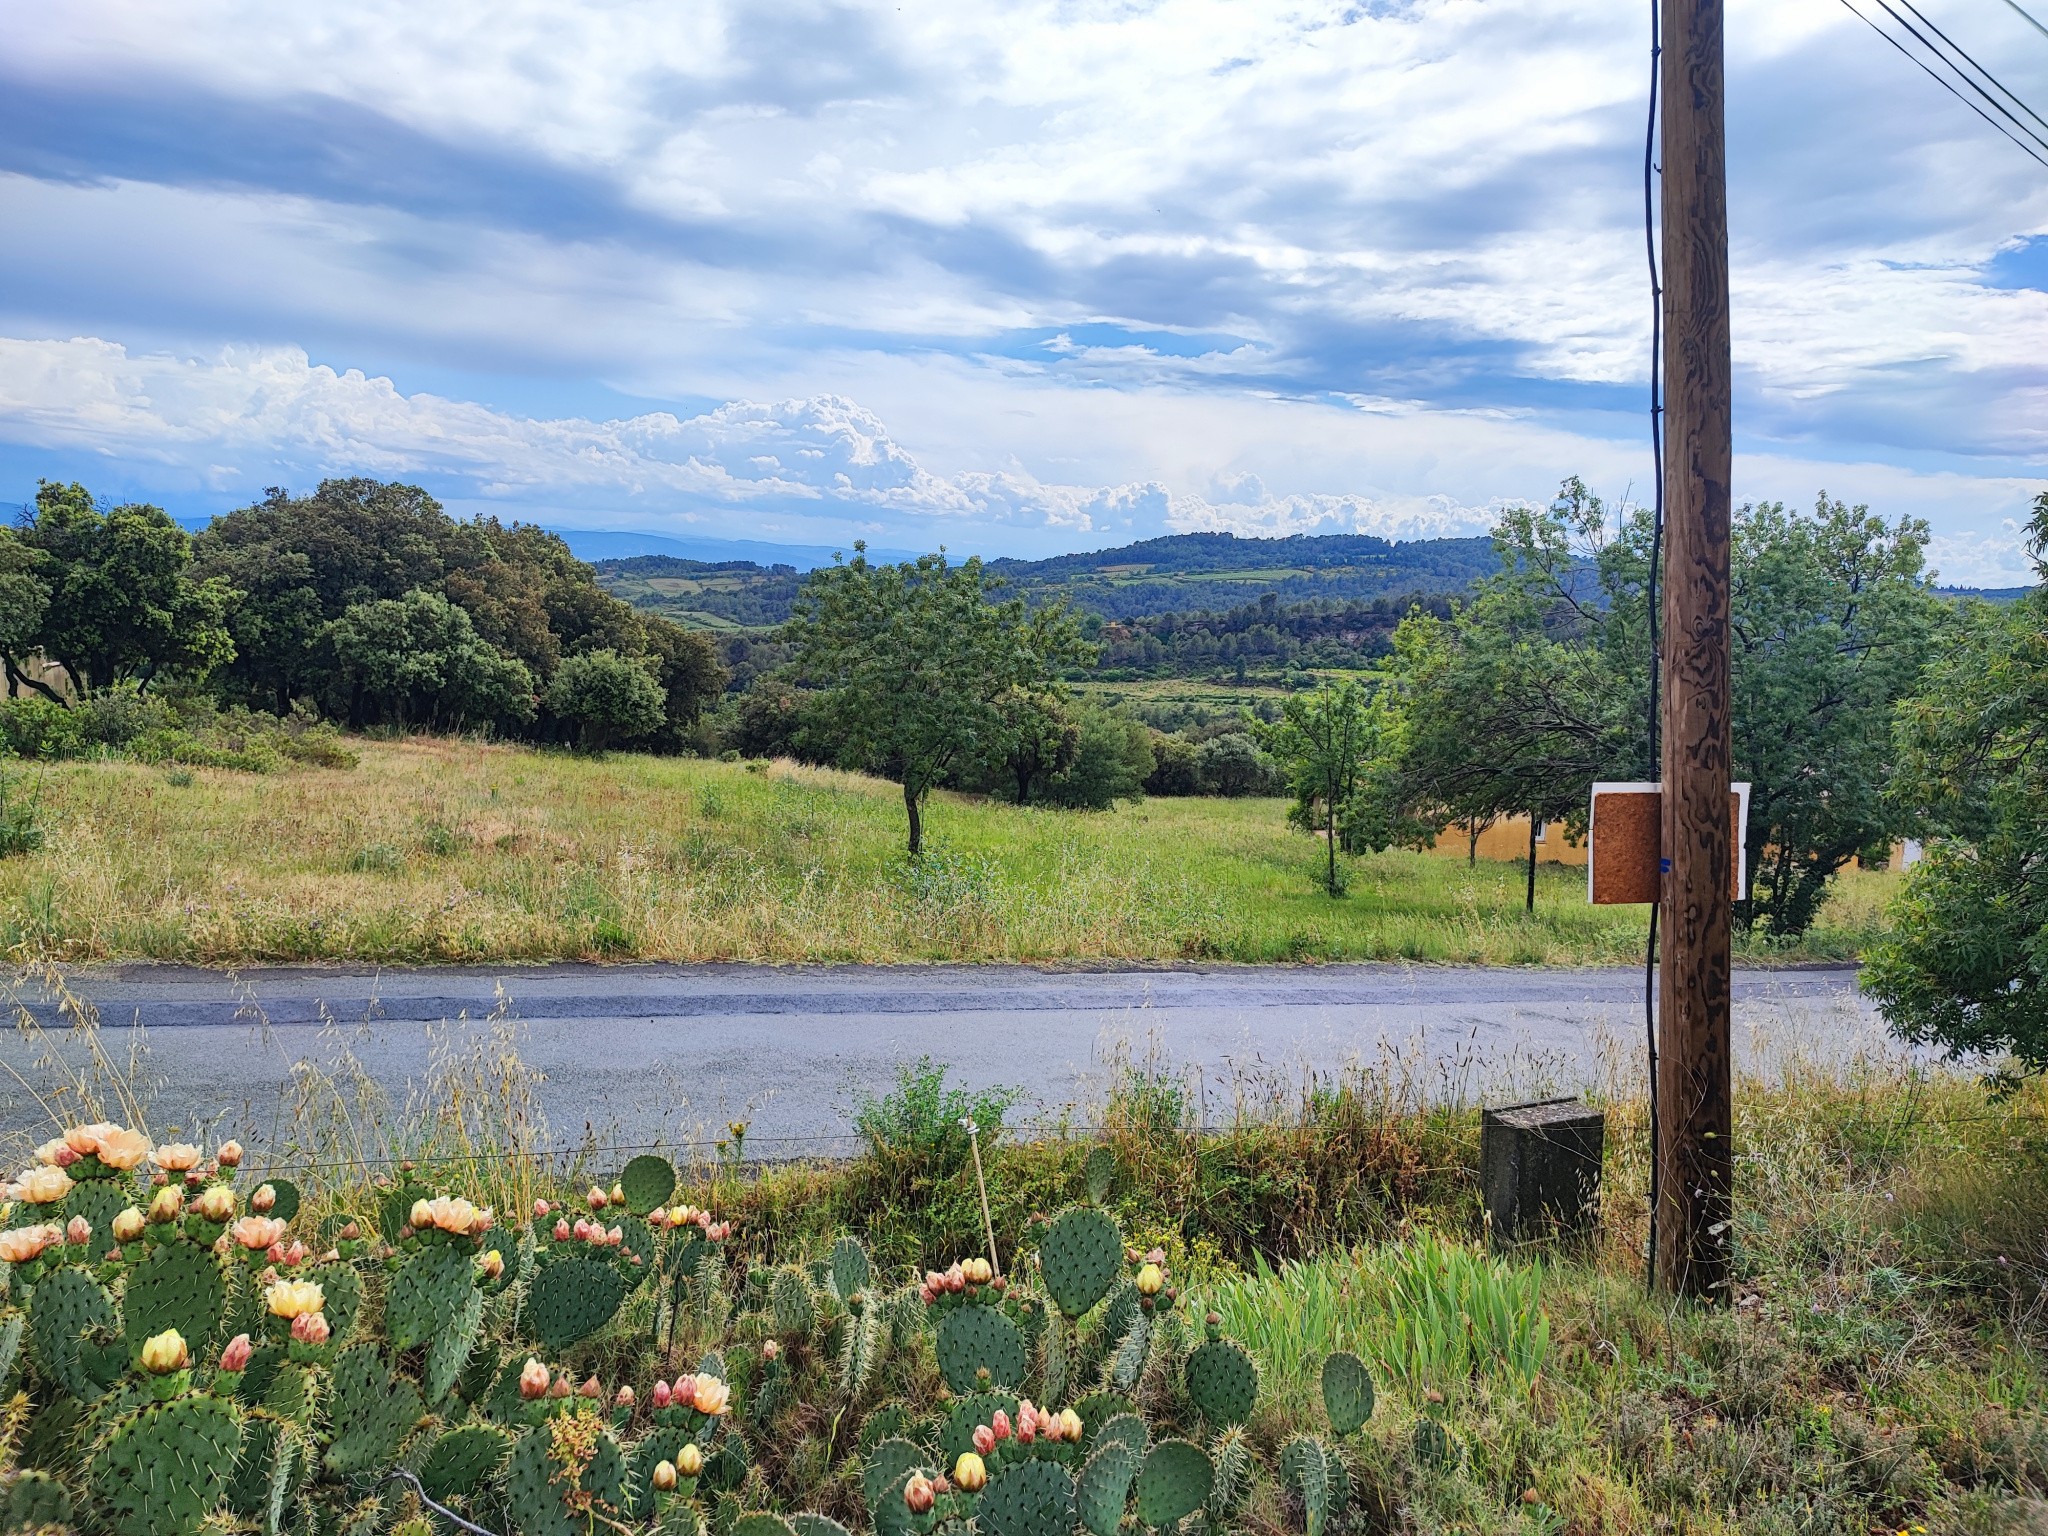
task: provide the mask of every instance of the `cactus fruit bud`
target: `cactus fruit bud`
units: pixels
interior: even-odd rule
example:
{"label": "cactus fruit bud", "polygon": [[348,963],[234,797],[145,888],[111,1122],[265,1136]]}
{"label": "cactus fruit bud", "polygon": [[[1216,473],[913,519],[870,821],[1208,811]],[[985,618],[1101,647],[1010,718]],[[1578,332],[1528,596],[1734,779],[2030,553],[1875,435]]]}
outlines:
{"label": "cactus fruit bud", "polygon": [[572,1389],[569,1379],[565,1374],[554,1378],[548,1389],[548,1394],[551,1399],[566,1399],[572,1395]]}
{"label": "cactus fruit bud", "polygon": [[982,1425],[975,1428],[972,1435],[973,1449],[983,1457],[993,1452],[996,1442],[992,1426]]}
{"label": "cactus fruit bud", "polygon": [[140,1352],[140,1362],[144,1370],[153,1375],[168,1375],[190,1367],[190,1356],[186,1341],[176,1329],[170,1329],[151,1337],[145,1341]]}
{"label": "cactus fruit bud", "polygon": [[614,1401],[615,1406],[629,1409],[633,1407],[635,1402],[635,1393],[630,1385],[622,1385],[615,1394]]}
{"label": "cactus fruit bud", "polygon": [[1083,1428],[1081,1418],[1073,1408],[1063,1409],[1057,1416],[1058,1424],[1058,1434],[1054,1437],[1077,1445],[1082,1438]]}
{"label": "cactus fruit bud", "polygon": [[912,1475],[905,1485],[904,1494],[905,1504],[913,1514],[922,1515],[930,1512],[935,1502],[936,1495],[932,1481],[920,1473]]}
{"label": "cactus fruit bud", "polygon": [[361,1237],[361,1232],[357,1223],[349,1220],[339,1231],[336,1236],[339,1241],[359,1241]]}
{"label": "cactus fruit bud", "polygon": [[1008,1412],[998,1407],[993,1416],[991,1426],[994,1439],[997,1443],[1009,1439],[1012,1433],[1012,1425]]}
{"label": "cactus fruit bud", "polygon": [[985,1463],[979,1454],[969,1451],[961,1455],[956,1461],[953,1473],[953,1480],[964,1492],[977,1493],[987,1486],[988,1476]]}
{"label": "cactus fruit bud", "polygon": [[[553,1237],[556,1242],[566,1242],[570,1240],[572,1233],[571,1225],[566,1218],[559,1218],[556,1222],[553,1229]],[[579,1220],[579,1226],[584,1224]]]}
{"label": "cactus fruit bud", "polygon": [[422,1198],[414,1201],[408,1213],[407,1224],[415,1231],[423,1230],[433,1225],[433,1216],[427,1199]]}
{"label": "cactus fruit bud", "polygon": [[65,1226],[66,1241],[74,1245],[84,1245],[90,1241],[92,1230],[90,1222],[84,1216],[72,1216]]}
{"label": "cactus fruit bud", "polygon": [[599,1210],[604,1209],[609,1199],[605,1191],[598,1187],[593,1185],[586,1194],[586,1204],[593,1210]]}
{"label": "cactus fruit bud", "polygon": [[216,1160],[222,1168],[231,1169],[238,1167],[244,1155],[243,1149],[238,1141],[230,1140],[219,1147],[216,1153]]}
{"label": "cactus fruit bud", "polygon": [[1148,1262],[1140,1268],[1136,1277],[1136,1286],[1140,1294],[1147,1297],[1156,1296],[1164,1287],[1164,1276],[1159,1264]]}
{"label": "cactus fruit bud", "polygon": [[932,1479],[933,1492],[938,1495],[943,1495],[952,1491],[952,1483],[942,1474]]}
{"label": "cactus fruit bud", "polygon": [[653,1471],[652,1479],[654,1488],[658,1491],[666,1493],[674,1491],[678,1483],[678,1470],[674,1464],[666,1459],[658,1462]]}
{"label": "cactus fruit bud", "polygon": [[266,1215],[274,1208],[277,1198],[275,1186],[266,1182],[258,1187],[253,1193],[250,1200],[250,1209],[260,1215]]}
{"label": "cactus fruit bud", "polygon": [[519,1381],[519,1389],[521,1398],[530,1401],[539,1399],[547,1393],[550,1384],[549,1371],[535,1358],[529,1356],[521,1370]]}
{"label": "cactus fruit bud", "polygon": [[242,1333],[235,1336],[223,1350],[219,1363],[219,1370],[224,1373],[236,1374],[246,1369],[254,1352],[249,1333]]}
{"label": "cactus fruit bud", "polygon": [[623,1206],[626,1202],[622,1184],[615,1182],[609,1193],[608,1199],[610,1204]]}
{"label": "cactus fruit bud", "polygon": [[779,1342],[772,1338],[764,1341],[762,1347],[763,1360],[772,1361],[778,1358],[780,1350]]}
{"label": "cactus fruit bud", "polygon": [[321,1312],[324,1306],[325,1298],[322,1286],[316,1282],[281,1280],[269,1286],[266,1292],[266,1303],[269,1314],[287,1319],[294,1319],[309,1314]]}
{"label": "cactus fruit bud", "polygon": [[300,1343],[316,1347],[327,1343],[331,1335],[330,1326],[322,1313],[317,1311],[298,1315],[292,1319],[290,1330],[291,1338]]}
{"label": "cactus fruit bud", "polygon": [[176,1221],[183,1210],[183,1193],[177,1186],[171,1185],[158,1190],[152,1199],[147,1214],[147,1222],[160,1224]]}
{"label": "cactus fruit bud", "polygon": [[533,1207],[533,1212],[535,1220],[541,1220],[548,1216],[551,1211],[550,1203],[544,1199],[535,1199]]}
{"label": "cactus fruit bud", "polygon": [[226,1185],[212,1185],[203,1190],[193,1203],[193,1211],[204,1220],[217,1225],[225,1225],[234,1218],[236,1201],[234,1191]]}
{"label": "cactus fruit bud", "polygon": [[495,1282],[503,1276],[505,1263],[502,1253],[494,1249],[484,1254],[478,1262],[479,1272],[486,1281]]}
{"label": "cactus fruit bud", "polygon": [[605,1235],[605,1241],[608,1246],[618,1247],[622,1245],[623,1237],[623,1229],[618,1226],[612,1226]]}
{"label": "cactus fruit bud", "polygon": [[703,1470],[704,1460],[701,1448],[694,1441],[683,1444],[675,1459],[677,1471],[684,1477],[693,1479],[699,1476]]}
{"label": "cactus fruit bud", "polygon": [[596,1376],[592,1375],[583,1382],[579,1390],[581,1396],[593,1400],[602,1400],[602,1389],[601,1384]]}
{"label": "cactus fruit bud", "polygon": [[665,1380],[657,1379],[652,1390],[651,1397],[653,1407],[657,1409],[667,1408],[673,1400],[673,1391]]}

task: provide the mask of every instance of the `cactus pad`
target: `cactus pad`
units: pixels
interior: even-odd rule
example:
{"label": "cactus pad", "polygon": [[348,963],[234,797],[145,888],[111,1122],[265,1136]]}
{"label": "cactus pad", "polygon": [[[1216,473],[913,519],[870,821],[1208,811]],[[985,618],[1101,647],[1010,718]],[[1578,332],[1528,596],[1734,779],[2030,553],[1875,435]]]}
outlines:
{"label": "cactus pad", "polygon": [[143,1341],[173,1327],[181,1334],[195,1357],[204,1356],[217,1335],[226,1309],[226,1279],[220,1262],[209,1249],[190,1242],[174,1241],[157,1244],[129,1274],[124,1301],[127,1340],[131,1358],[139,1358]]}
{"label": "cactus pad", "polygon": [[439,1404],[455,1385],[479,1336],[484,1310],[484,1298],[481,1291],[472,1286],[454,1316],[428,1345],[421,1368],[422,1385],[426,1401]]}
{"label": "cactus pad", "polygon": [[300,1189],[291,1179],[279,1177],[270,1177],[260,1182],[270,1185],[275,1196],[275,1203],[267,1214],[274,1219],[287,1222],[294,1221],[301,1207],[302,1198]]}
{"label": "cactus pad", "polygon": [[1219,1426],[1239,1424],[1249,1417],[1256,1399],[1258,1379],[1256,1368],[1249,1355],[1236,1343],[1218,1339],[1202,1344],[1189,1355],[1185,1367],[1185,1382],[1190,1398],[1207,1419]]}
{"label": "cactus pad", "polygon": [[1015,1419],[1019,1410],[1019,1399],[1013,1395],[997,1392],[981,1392],[964,1397],[958,1401],[940,1429],[940,1448],[944,1467],[950,1468],[960,1455],[972,1449],[972,1433],[977,1426],[990,1423],[995,1412],[1000,1409]]}
{"label": "cactus pad", "polygon": [[115,1426],[92,1461],[91,1479],[107,1528],[117,1536],[186,1536],[197,1531],[219,1505],[235,1463],[241,1435],[238,1411],[226,1400],[194,1392],[144,1409]]}
{"label": "cactus pad", "polygon": [[363,1284],[360,1274],[350,1265],[343,1263],[330,1263],[314,1269],[308,1278],[321,1286],[323,1293],[323,1312],[330,1326],[332,1339],[338,1341],[345,1338],[360,1308],[363,1297]]}
{"label": "cactus pad", "polygon": [[385,1331],[392,1348],[402,1350],[429,1343],[452,1328],[476,1293],[476,1270],[469,1254],[451,1244],[437,1244],[419,1249],[390,1282],[385,1301]]}
{"label": "cactus pad", "polygon": [[45,1375],[72,1396],[84,1402],[95,1401],[128,1365],[128,1351],[116,1336],[121,1320],[109,1293],[81,1268],[66,1265],[44,1276],[36,1285],[29,1309],[29,1332],[36,1360]]}
{"label": "cactus pad", "polygon": [[946,1313],[938,1328],[936,1345],[938,1364],[949,1388],[959,1394],[1022,1386],[1028,1363],[1024,1342],[1015,1325],[998,1308],[983,1306],[965,1306]]}
{"label": "cactus pad", "polygon": [[[1143,1421],[1134,1411],[1115,1414],[1099,1426],[1090,1443],[1093,1450],[1110,1443],[1123,1443],[1142,1456],[1148,1450],[1150,1442],[1149,1432]],[[1084,1415],[1084,1430],[1087,1421]]]}
{"label": "cactus pad", "polygon": [[880,1441],[868,1455],[862,1469],[862,1490],[872,1521],[879,1521],[878,1511],[891,1484],[900,1480],[913,1470],[930,1465],[929,1452],[905,1439],[889,1438]]}
{"label": "cactus pad", "polygon": [[517,1530],[524,1536],[585,1536],[593,1529],[605,1529],[618,1520],[626,1505],[626,1469],[622,1453],[608,1434],[600,1435],[573,1491],[589,1496],[591,1514],[572,1513],[567,1500],[571,1490],[566,1468],[554,1459],[550,1427],[543,1425],[521,1438],[512,1450],[507,1476],[508,1504]]}
{"label": "cactus pad", "polygon": [[284,1430],[283,1422],[271,1415],[259,1412],[245,1416],[237,1462],[223,1494],[228,1508],[245,1518],[253,1519],[267,1510],[273,1472]]}
{"label": "cactus pad", "polygon": [[809,1280],[800,1269],[785,1267],[774,1272],[768,1287],[768,1314],[776,1333],[785,1336],[804,1335],[809,1333],[816,1324],[816,1309]]}
{"label": "cactus pad", "polygon": [[419,1200],[431,1198],[432,1192],[422,1185],[407,1179],[384,1193],[378,1204],[377,1226],[386,1243],[397,1243],[400,1231],[407,1226],[412,1206]]}
{"label": "cactus pad", "polygon": [[1084,1176],[1090,1203],[1098,1207],[1105,1205],[1114,1187],[1118,1171],[1118,1164],[1114,1151],[1106,1145],[1099,1145],[1091,1149],[1086,1159]]}
{"label": "cactus pad", "polygon": [[41,1471],[24,1471],[16,1476],[0,1494],[0,1531],[10,1532],[31,1531],[47,1527],[70,1528],[72,1521],[72,1499],[64,1485]]}
{"label": "cactus pad", "polygon": [[1330,1451],[1319,1439],[1305,1436],[1292,1441],[1281,1454],[1280,1469],[1282,1483],[1298,1492],[1303,1502],[1308,1536],[1321,1536],[1332,1516],[1338,1512],[1339,1474]]}
{"label": "cactus pad", "polygon": [[1105,1368],[1105,1379],[1109,1386],[1121,1392],[1135,1391],[1147,1359],[1153,1330],[1151,1317],[1139,1312],[1132,1317]]}
{"label": "cactus pad", "polygon": [[1070,1536],[1075,1517],[1074,1480],[1064,1467],[1052,1460],[1033,1458],[1015,1463],[991,1476],[976,1508],[976,1526],[991,1536]]}
{"label": "cactus pad", "polygon": [[473,1424],[447,1432],[436,1441],[419,1469],[420,1481],[430,1497],[444,1501],[450,1497],[471,1495],[504,1461],[511,1449],[511,1438],[502,1430]]}
{"label": "cactus pad", "polygon": [[1135,1492],[1138,1517],[1145,1525],[1157,1529],[1173,1525],[1202,1506],[1210,1495],[1214,1473],[1209,1458],[1200,1448],[1184,1440],[1164,1440],[1146,1455],[1137,1476]]}
{"label": "cactus pad", "polygon": [[1117,1276],[1122,1258],[1122,1237],[1114,1219],[1098,1209],[1079,1207],[1066,1210],[1050,1224],[1041,1240],[1038,1252],[1046,1292],[1067,1318],[1078,1318],[1096,1305],[1108,1291]]}
{"label": "cactus pad", "polygon": [[828,1261],[828,1276],[833,1292],[842,1303],[850,1303],[853,1297],[865,1291],[871,1283],[871,1266],[865,1250],[856,1238],[842,1235],[833,1246]]}
{"label": "cactus pad", "polygon": [[802,1512],[787,1516],[787,1523],[796,1536],[852,1536],[847,1528],[829,1517],[816,1513]]}
{"label": "cactus pad", "polygon": [[1214,1474],[1207,1510],[1212,1522],[1219,1525],[1228,1525],[1242,1508],[1251,1490],[1255,1464],[1251,1449],[1242,1428],[1230,1428],[1219,1437],[1210,1451]]}
{"label": "cactus pad", "polygon": [[124,1209],[139,1202],[127,1181],[101,1179],[78,1182],[63,1203],[61,1214],[64,1218],[83,1216],[93,1229],[84,1254],[94,1263],[100,1262],[115,1245],[112,1229],[114,1218]]}
{"label": "cactus pad", "polygon": [[423,1407],[418,1389],[409,1381],[393,1376],[374,1344],[365,1342],[345,1349],[336,1360],[331,1374],[329,1403],[332,1437],[324,1459],[329,1470],[342,1475],[371,1471],[389,1462],[421,1415]]}
{"label": "cactus pad", "polygon": [[15,1363],[26,1325],[24,1315],[17,1311],[0,1318],[0,1381],[3,1381]]}
{"label": "cactus pad", "polygon": [[644,1217],[667,1202],[677,1183],[676,1171],[668,1159],[652,1154],[642,1154],[629,1160],[619,1176],[618,1183],[624,1195],[628,1210],[636,1216]]}
{"label": "cactus pad", "polygon": [[1325,1406],[1333,1430],[1339,1437],[1354,1433],[1370,1419],[1375,1407],[1375,1389],[1369,1369],[1355,1354],[1340,1351],[1327,1356],[1321,1374],[1321,1388]]}
{"label": "cactus pad", "polygon": [[629,1283],[614,1265],[604,1261],[578,1258],[558,1261],[542,1266],[536,1274],[522,1316],[530,1335],[551,1350],[559,1350],[597,1331],[612,1319],[628,1291]]}
{"label": "cactus pad", "polygon": [[317,1398],[317,1379],[311,1370],[302,1365],[274,1362],[260,1400],[264,1408],[278,1417],[304,1423],[309,1419]]}
{"label": "cactus pad", "polygon": [[1440,1422],[1432,1418],[1424,1417],[1416,1420],[1411,1439],[1414,1458],[1421,1465],[1432,1470],[1447,1467],[1455,1457],[1455,1446],[1448,1432]]}
{"label": "cactus pad", "polygon": [[756,1512],[741,1515],[733,1524],[727,1536],[795,1536],[795,1530],[788,1521],[772,1513]]}
{"label": "cactus pad", "polygon": [[1121,1415],[1137,1413],[1135,1405],[1128,1397],[1110,1391],[1095,1391],[1082,1397],[1072,1405],[1083,1423],[1085,1449],[1092,1450],[1103,1427],[1113,1419]]}
{"label": "cactus pad", "polygon": [[1083,1465],[1077,1482],[1076,1503],[1080,1522],[1095,1536],[1118,1536],[1132,1483],[1140,1467],[1140,1453],[1121,1440],[1108,1440],[1098,1447]]}

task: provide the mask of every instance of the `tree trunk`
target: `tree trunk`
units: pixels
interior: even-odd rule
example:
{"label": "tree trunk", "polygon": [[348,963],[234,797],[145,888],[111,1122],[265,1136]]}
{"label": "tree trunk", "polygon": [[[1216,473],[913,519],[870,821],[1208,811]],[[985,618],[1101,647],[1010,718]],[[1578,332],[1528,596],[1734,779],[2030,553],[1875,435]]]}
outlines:
{"label": "tree trunk", "polygon": [[1335,865],[1335,802],[1332,798],[1326,805],[1326,837],[1327,859],[1326,891],[1333,898],[1337,893],[1338,889]]}
{"label": "tree trunk", "polygon": [[1530,826],[1525,910],[1532,915],[1534,910],[1536,882],[1537,840],[1540,823],[1536,812],[1532,810],[1530,814]]}
{"label": "tree trunk", "polygon": [[1479,828],[1476,816],[1468,818],[1468,866],[1476,868],[1476,846]]}
{"label": "tree trunk", "polygon": [[903,787],[908,823],[908,851],[911,858],[916,859],[922,856],[922,835],[919,793],[910,781],[906,781]]}

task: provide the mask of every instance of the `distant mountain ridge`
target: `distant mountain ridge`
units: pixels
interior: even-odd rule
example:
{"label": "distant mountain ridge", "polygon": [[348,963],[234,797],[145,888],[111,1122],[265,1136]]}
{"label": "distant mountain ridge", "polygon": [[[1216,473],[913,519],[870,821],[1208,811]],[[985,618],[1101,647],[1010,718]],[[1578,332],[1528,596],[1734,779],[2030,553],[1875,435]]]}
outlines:
{"label": "distant mountain ridge", "polygon": [[[1159,537],[1116,548],[1030,560],[1004,557],[986,562],[1011,591],[1036,601],[1064,595],[1076,608],[1110,620],[1130,620],[1167,613],[1227,610],[1271,596],[1278,603],[1461,593],[1498,566],[1488,537],[1392,541],[1369,535],[1298,535],[1285,538],[1248,538],[1226,533],[1195,533]],[[675,619],[712,628],[765,627],[786,620],[803,576],[795,562],[712,561],[650,554],[595,560],[600,582],[617,597]]]}

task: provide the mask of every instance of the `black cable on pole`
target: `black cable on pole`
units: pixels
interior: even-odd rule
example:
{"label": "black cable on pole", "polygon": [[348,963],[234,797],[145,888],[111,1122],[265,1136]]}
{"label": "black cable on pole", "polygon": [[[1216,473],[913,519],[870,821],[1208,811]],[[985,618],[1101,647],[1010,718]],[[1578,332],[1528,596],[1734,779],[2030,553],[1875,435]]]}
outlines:
{"label": "black cable on pole", "polygon": [[[1650,84],[1644,156],[1644,226],[1653,311],[1653,331],[1650,373],[1650,425],[1653,454],[1653,539],[1646,586],[1649,645],[1649,678],[1646,729],[1648,778],[1660,780],[1660,627],[1658,610],[1659,570],[1665,511],[1665,471],[1663,457],[1661,378],[1662,340],[1662,287],[1655,237],[1656,146],[1661,64],[1661,0],[1650,0],[1651,21]],[[1652,902],[1645,962],[1644,1005],[1647,1052],[1650,1154],[1648,1242],[1645,1285],[1654,1290],[1660,1193],[1658,1088],[1659,1056],[1655,1001],[1659,903]]]}
{"label": "black cable on pole", "polygon": [[2030,144],[2014,135],[1955,87],[1949,80],[1937,72],[1873,19],[1859,10],[1848,0],[1840,0],[1844,7],[1925,72],[1940,85],[2039,163],[2048,169],[2048,160]]}

